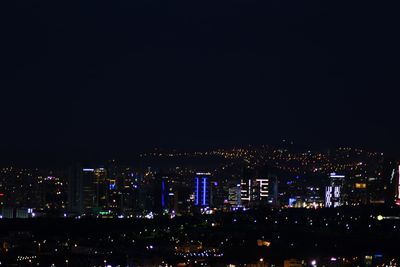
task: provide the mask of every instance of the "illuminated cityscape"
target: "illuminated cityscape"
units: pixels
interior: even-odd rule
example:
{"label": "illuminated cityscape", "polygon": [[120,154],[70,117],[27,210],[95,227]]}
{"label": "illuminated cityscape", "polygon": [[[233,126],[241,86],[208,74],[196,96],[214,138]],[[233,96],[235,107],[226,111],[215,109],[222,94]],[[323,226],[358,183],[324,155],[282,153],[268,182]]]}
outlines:
{"label": "illuminated cityscape", "polygon": [[[64,266],[66,262],[74,266],[102,266],[106,261],[112,266],[193,266],[240,266],[244,264],[252,266],[292,266],[309,266],[314,259],[323,266],[393,264],[399,260],[391,245],[400,235],[399,179],[399,162],[386,160],[384,154],[346,147],[325,151],[294,152],[287,149],[268,146],[250,147],[238,149],[223,149],[201,152],[156,152],[140,154],[135,163],[128,165],[111,160],[104,163],[80,164],[60,169],[29,169],[13,167],[1,168],[1,225],[19,230],[3,232],[2,263],[7,264],[52,264]],[[349,252],[345,247],[357,246]],[[369,237],[358,238],[358,234]],[[377,239],[370,243],[372,236]],[[32,220],[39,223],[30,224]]]}
{"label": "illuminated cityscape", "polygon": [[92,0],[76,1],[12,0],[2,2],[0,17],[2,23],[0,59],[0,267],[343,267],[400,267],[400,125],[399,121],[400,79],[399,1],[253,0]]}

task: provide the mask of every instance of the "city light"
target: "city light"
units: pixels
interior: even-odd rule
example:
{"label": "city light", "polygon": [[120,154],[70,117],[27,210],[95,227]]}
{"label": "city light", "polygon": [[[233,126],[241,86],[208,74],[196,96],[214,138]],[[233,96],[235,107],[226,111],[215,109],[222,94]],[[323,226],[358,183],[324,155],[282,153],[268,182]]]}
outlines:
{"label": "city light", "polygon": [[[158,266],[175,266],[181,263],[190,264],[196,261],[199,266],[211,266],[215,260],[230,264],[224,256],[232,251],[247,253],[250,248],[258,247],[260,255],[246,259],[247,263],[263,266],[275,257],[274,251],[287,250],[324,251],[321,255],[305,252],[297,259],[279,259],[293,264],[321,266],[335,263],[358,264],[360,257],[374,264],[380,260],[393,265],[398,259],[390,258],[384,249],[370,258],[361,255],[344,256],[338,246],[351,251],[347,244],[340,243],[334,233],[343,233],[354,239],[353,243],[360,246],[365,241],[362,237],[354,238],[358,230],[361,236],[384,235],[395,237],[400,225],[393,199],[387,206],[374,206],[374,214],[369,207],[391,198],[379,192],[395,194],[397,186],[397,171],[391,177],[390,183],[383,183],[382,166],[369,159],[370,155],[380,157],[366,152],[365,156],[360,155],[361,151],[354,151],[358,156],[353,160],[349,155],[352,149],[337,149],[334,156],[342,155],[340,163],[336,163],[328,154],[317,152],[293,153],[272,149],[264,153],[259,150],[237,150],[227,149],[207,153],[223,158],[220,166],[214,164],[212,172],[197,172],[195,167],[170,167],[168,172],[162,172],[155,167],[142,168],[130,166],[101,167],[95,164],[89,169],[78,168],[73,172],[57,172],[38,169],[0,168],[3,196],[0,200],[1,209],[0,218],[7,222],[15,218],[31,220],[41,224],[46,222],[45,218],[51,218],[58,223],[49,233],[58,229],[70,229],[74,223],[80,234],[73,234],[67,230],[59,234],[56,242],[49,234],[34,235],[36,224],[30,224],[33,230],[16,232],[17,238],[5,235],[1,253],[15,253],[17,247],[26,245],[34,250],[21,249],[26,253],[16,258],[14,262],[42,264],[42,255],[49,253],[61,255],[63,266],[71,265],[80,255],[92,259],[105,256],[138,259],[131,251],[138,251],[148,260],[160,259]],[[173,250],[174,259],[167,259],[160,256],[164,250]],[[104,262],[102,266],[123,266],[125,262]],[[257,165],[264,160],[274,168],[267,168]],[[307,233],[307,240],[298,237],[296,233]],[[17,201],[21,201],[19,206],[10,206]],[[204,152],[195,154],[197,158],[201,158]],[[326,167],[314,168],[317,163]],[[242,162],[248,164],[244,172]],[[327,240],[320,240],[321,232]],[[383,192],[383,186],[392,186]],[[327,257],[328,252],[336,255]],[[293,169],[294,162],[299,166]],[[21,189],[14,190],[17,184]]]}

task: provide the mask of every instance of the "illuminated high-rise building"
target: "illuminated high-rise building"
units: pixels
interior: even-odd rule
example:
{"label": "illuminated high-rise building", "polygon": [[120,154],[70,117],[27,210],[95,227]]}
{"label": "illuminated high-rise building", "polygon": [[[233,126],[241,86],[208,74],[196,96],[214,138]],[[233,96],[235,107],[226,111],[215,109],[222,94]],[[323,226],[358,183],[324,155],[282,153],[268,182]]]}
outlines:
{"label": "illuminated high-rise building", "polygon": [[257,169],[245,168],[242,179],[240,185],[240,195],[241,201],[244,206],[260,206],[269,205],[276,206],[278,203],[278,180],[276,176],[270,175],[266,167],[262,167]]}
{"label": "illuminated high-rise building", "polygon": [[200,207],[209,207],[212,201],[211,198],[212,198],[211,189],[211,183],[210,178],[211,180],[211,174],[209,173],[196,173],[195,182],[195,206]]}
{"label": "illuminated high-rise building", "polygon": [[240,181],[240,194],[241,204],[244,206],[249,206],[251,202],[252,198],[252,191],[254,176],[254,170],[248,167],[243,168],[243,175],[241,180]]}
{"label": "illuminated high-rise building", "polygon": [[252,179],[242,179],[240,183],[240,198],[243,204],[245,205],[249,205],[252,199]]}
{"label": "illuminated high-rise building", "polygon": [[394,203],[399,206],[400,206],[400,165],[399,165],[393,170],[391,180],[394,186],[395,195],[394,198]]}
{"label": "illuminated high-rise building", "polygon": [[91,211],[94,206],[94,194],[95,192],[93,187],[94,175],[94,168],[82,168],[80,165],[71,171],[70,175],[68,192],[69,204],[69,212],[70,212],[76,215],[80,215],[86,212]]}
{"label": "illuminated high-rise building", "polygon": [[92,215],[96,214],[102,210],[107,208],[108,204],[107,202],[108,182],[106,178],[106,172],[104,168],[96,168],[98,169],[83,167],[78,167],[71,173],[69,181],[69,211],[74,214],[79,215]]}
{"label": "illuminated high-rise building", "polygon": [[161,174],[163,175],[157,175],[156,179],[155,190],[155,207],[154,211],[158,213],[165,212],[176,212],[178,209],[178,192],[176,188],[174,179],[169,175]]}
{"label": "illuminated high-rise building", "polygon": [[326,186],[325,191],[325,207],[329,207],[327,208],[334,207],[332,208],[338,207],[343,205],[343,185],[345,177],[344,175],[340,175],[335,173],[331,173],[330,176],[330,185]]}
{"label": "illuminated high-rise building", "polygon": [[104,210],[108,208],[108,194],[109,188],[111,184],[109,182],[107,178],[107,173],[105,168],[96,168],[93,173],[94,177],[93,186],[94,186],[95,194],[95,202],[94,204],[95,208],[99,210],[99,211]]}
{"label": "illuminated high-rise building", "polygon": [[237,184],[230,187],[229,186],[228,196],[228,200],[231,207],[236,208],[241,207],[241,185],[239,184]]}

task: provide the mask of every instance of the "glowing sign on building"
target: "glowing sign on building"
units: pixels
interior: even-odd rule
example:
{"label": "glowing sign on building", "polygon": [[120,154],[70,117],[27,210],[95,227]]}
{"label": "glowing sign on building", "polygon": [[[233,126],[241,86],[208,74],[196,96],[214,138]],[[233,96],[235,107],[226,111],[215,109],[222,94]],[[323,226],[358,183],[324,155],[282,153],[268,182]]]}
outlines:
{"label": "glowing sign on building", "polygon": [[344,175],[340,175],[335,173],[331,173],[330,176],[330,178],[345,178],[345,176]]}

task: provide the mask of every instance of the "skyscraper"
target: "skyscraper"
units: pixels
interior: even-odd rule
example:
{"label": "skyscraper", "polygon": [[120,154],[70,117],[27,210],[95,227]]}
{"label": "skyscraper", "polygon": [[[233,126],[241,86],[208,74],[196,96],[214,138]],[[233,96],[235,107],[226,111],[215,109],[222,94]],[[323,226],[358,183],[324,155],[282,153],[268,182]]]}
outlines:
{"label": "skyscraper", "polygon": [[169,175],[164,174],[160,174],[156,176],[155,191],[155,205],[154,209],[157,213],[172,212],[172,211],[176,212],[178,204],[178,193],[174,185],[174,179]]}
{"label": "skyscraper", "polygon": [[326,186],[325,191],[325,207],[335,207],[333,208],[343,205],[343,192],[342,194],[343,189],[343,185],[345,177],[344,175],[339,175],[335,173],[331,173],[330,176],[330,185]]}
{"label": "skyscraper", "polygon": [[93,173],[94,177],[93,176],[94,179],[93,184],[95,192],[95,201],[94,205],[95,209],[97,209],[98,212],[104,210],[108,208],[108,193],[110,184],[107,178],[107,172],[105,168],[96,168]]}
{"label": "skyscraper", "polygon": [[79,215],[92,215],[96,214],[102,210],[107,208],[107,194],[108,190],[107,185],[106,170],[103,168],[96,168],[98,169],[83,167],[76,167],[70,175],[69,184],[69,211],[74,214]]}
{"label": "skyscraper", "polygon": [[239,184],[237,184],[230,187],[228,192],[229,196],[228,195],[229,204],[232,206],[230,207],[236,208],[241,207],[241,185]]}
{"label": "skyscraper", "polygon": [[243,178],[240,184],[240,195],[243,206],[254,206],[277,205],[278,201],[278,180],[276,176],[270,175],[266,166],[262,166],[255,169],[249,168],[245,168],[243,174]]}
{"label": "skyscraper", "polygon": [[394,201],[396,205],[400,206],[400,164],[393,170],[392,177],[393,183],[395,187],[395,201]]}
{"label": "skyscraper", "polygon": [[210,205],[211,199],[211,195],[210,188],[211,184],[210,180],[211,178],[211,174],[209,173],[196,173],[195,182],[195,206],[200,207],[209,207]]}

